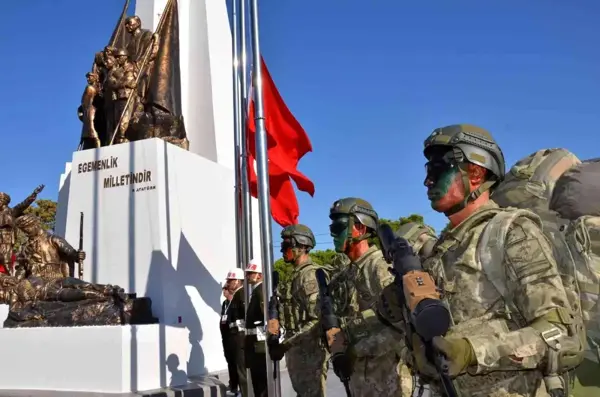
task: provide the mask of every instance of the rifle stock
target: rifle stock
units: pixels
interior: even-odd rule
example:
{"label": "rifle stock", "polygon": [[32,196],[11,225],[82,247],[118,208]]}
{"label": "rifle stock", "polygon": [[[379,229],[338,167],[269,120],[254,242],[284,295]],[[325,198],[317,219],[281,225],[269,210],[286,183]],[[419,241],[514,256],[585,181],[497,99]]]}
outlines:
{"label": "rifle stock", "polygon": [[378,235],[386,262],[394,267],[389,269],[395,277],[394,284],[398,292],[398,299],[402,303],[404,319],[407,323],[406,342],[408,347],[412,349],[412,335],[417,334],[425,347],[425,355],[427,359],[436,369],[443,392],[448,397],[456,397],[460,396],[448,374],[448,367],[447,358],[433,346],[432,338],[445,335],[451,326],[451,318],[449,310],[441,300],[440,294],[431,275],[423,269],[419,258],[413,253],[412,248],[406,240],[396,236],[390,226],[386,224],[380,224],[378,228]]}
{"label": "rifle stock", "polygon": [[319,289],[320,309],[320,321],[322,329],[322,337],[325,345],[330,353],[332,365],[335,373],[343,384],[348,397],[352,397],[349,386],[351,371],[350,360],[346,352],[346,347],[345,338],[339,320],[334,312],[332,299],[330,295],[325,272],[323,269],[316,269],[316,276]]}

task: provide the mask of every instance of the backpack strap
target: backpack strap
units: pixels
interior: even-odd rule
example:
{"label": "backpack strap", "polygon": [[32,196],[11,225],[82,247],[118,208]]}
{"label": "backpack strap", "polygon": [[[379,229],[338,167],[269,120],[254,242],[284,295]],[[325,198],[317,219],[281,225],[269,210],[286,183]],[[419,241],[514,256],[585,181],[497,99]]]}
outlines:
{"label": "backpack strap", "polygon": [[502,266],[496,266],[497,263],[503,263],[505,255],[505,248],[506,238],[511,226],[517,218],[526,217],[537,223],[541,228],[541,220],[534,214],[530,211],[521,209],[516,210],[504,211],[497,213],[485,227],[479,240],[477,250],[479,259],[483,272],[491,283],[502,297],[504,301],[508,317],[511,313],[520,314],[512,298],[512,291],[509,290],[507,279],[506,268]]}

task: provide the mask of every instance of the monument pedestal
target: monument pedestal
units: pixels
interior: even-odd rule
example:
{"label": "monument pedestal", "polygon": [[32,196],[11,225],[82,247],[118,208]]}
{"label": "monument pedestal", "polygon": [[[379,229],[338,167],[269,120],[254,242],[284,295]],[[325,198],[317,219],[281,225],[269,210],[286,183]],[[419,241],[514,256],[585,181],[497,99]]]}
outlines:
{"label": "monument pedestal", "polygon": [[[158,139],[151,139],[74,153],[69,174],[62,177],[61,197],[68,197],[67,201],[58,201],[63,223],[56,228],[74,246],[78,245],[80,229],[80,214],[84,213],[83,246],[87,256],[84,266],[84,279],[95,283],[120,285],[129,293],[152,298],[154,315],[159,318],[159,325],[116,327],[94,327],[0,330],[8,335],[35,333],[5,345],[27,347],[27,340],[38,340],[47,345],[63,346],[62,355],[40,350],[49,366],[60,367],[70,359],[80,371],[88,371],[86,360],[97,360],[95,366],[89,368],[89,377],[75,376],[71,380],[41,381],[35,386],[47,390],[74,390],[96,392],[117,392],[156,389],[184,383],[188,376],[200,376],[226,369],[219,326],[222,297],[221,284],[229,268],[234,267],[236,262],[233,170]],[[31,382],[18,381],[18,377],[0,372],[0,389],[31,389]],[[169,378],[169,370],[174,364],[170,360],[178,361],[177,377]],[[130,341],[132,332],[137,335],[136,348]],[[41,366],[39,370],[29,370],[30,375],[44,373]],[[64,375],[76,372],[61,370]],[[17,354],[6,351],[6,356]]]}

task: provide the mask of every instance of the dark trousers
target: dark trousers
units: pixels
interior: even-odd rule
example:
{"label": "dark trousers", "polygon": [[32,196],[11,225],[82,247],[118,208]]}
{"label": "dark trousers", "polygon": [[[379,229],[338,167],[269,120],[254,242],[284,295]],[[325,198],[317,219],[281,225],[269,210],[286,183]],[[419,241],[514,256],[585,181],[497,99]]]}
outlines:
{"label": "dark trousers", "polygon": [[255,397],[268,397],[267,377],[266,358],[266,354],[261,352],[256,352],[255,350],[256,336],[250,336],[246,338],[246,362],[251,374],[253,389]]}
{"label": "dark trousers", "polygon": [[224,355],[228,366],[229,382],[229,386],[230,390],[234,391],[238,389],[239,385],[239,377],[237,372],[236,361],[236,348],[232,336],[223,340]]}
{"label": "dark trousers", "polygon": [[244,343],[245,335],[243,332],[235,334],[232,338],[235,348],[233,349],[235,353],[234,356],[235,368],[236,370],[239,388],[242,395],[242,397],[248,397],[248,390],[247,372],[245,356],[245,347]]}
{"label": "dark trousers", "polygon": [[266,354],[255,353],[252,360],[250,370],[251,374],[254,393],[255,397],[268,397],[267,377],[266,358]]}

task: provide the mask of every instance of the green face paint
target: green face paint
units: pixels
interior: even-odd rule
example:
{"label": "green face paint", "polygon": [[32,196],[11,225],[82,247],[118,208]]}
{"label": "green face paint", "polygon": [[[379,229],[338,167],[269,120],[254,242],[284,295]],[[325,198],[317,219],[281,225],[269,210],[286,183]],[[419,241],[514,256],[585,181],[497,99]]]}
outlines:
{"label": "green face paint", "polygon": [[348,234],[348,229],[346,228],[340,233],[334,236],[333,235],[333,239],[335,251],[339,253],[343,253],[345,249],[345,244],[347,240]]}
{"label": "green face paint", "polygon": [[428,191],[428,197],[431,203],[432,208],[435,209],[440,200],[446,196],[460,171],[459,171],[458,167],[449,167],[449,168],[440,173],[438,178],[436,178],[435,184]]}
{"label": "green face paint", "polygon": [[348,237],[349,221],[348,217],[342,216],[337,218],[331,223],[330,228],[330,234],[333,238],[334,246],[337,253],[343,253],[345,248],[345,243]]}

